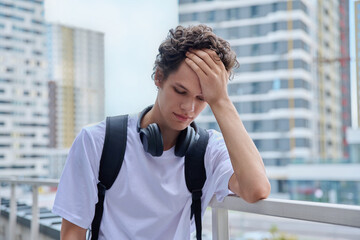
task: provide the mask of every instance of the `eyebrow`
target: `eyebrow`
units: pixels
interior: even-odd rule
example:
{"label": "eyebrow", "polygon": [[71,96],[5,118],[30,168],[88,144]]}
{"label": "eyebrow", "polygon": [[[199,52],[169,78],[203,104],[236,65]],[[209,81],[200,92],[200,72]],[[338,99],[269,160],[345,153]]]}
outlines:
{"label": "eyebrow", "polygon": [[179,87],[183,88],[184,90],[188,91],[188,89],[181,84],[179,83],[175,83],[176,86]]}

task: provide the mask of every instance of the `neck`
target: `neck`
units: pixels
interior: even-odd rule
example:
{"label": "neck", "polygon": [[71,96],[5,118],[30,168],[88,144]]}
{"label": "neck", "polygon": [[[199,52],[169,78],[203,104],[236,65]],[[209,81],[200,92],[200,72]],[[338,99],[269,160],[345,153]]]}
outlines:
{"label": "neck", "polygon": [[147,113],[146,113],[141,122],[141,127],[144,128],[148,126],[149,124],[154,123],[158,124],[158,125],[160,129],[163,141],[164,147],[164,151],[168,150],[176,144],[176,141],[178,136],[180,132],[167,127],[163,120],[162,121],[163,118],[160,113],[159,107],[156,101],[152,109]]}

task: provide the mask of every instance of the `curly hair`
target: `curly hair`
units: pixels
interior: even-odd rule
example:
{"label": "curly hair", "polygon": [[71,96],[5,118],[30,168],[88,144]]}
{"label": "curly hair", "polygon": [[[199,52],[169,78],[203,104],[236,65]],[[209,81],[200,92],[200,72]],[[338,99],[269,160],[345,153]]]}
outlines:
{"label": "curly hair", "polygon": [[232,69],[239,66],[235,53],[231,48],[228,42],[214,34],[211,28],[205,25],[199,25],[187,27],[178,26],[174,29],[170,29],[167,37],[159,47],[159,52],[156,58],[153,70],[152,78],[154,79],[155,75],[157,69],[161,71],[164,79],[167,79],[170,73],[175,72],[186,57],[186,52],[190,49],[210,49],[215,51],[223,63],[227,71],[230,72],[230,80],[233,76],[233,72]]}

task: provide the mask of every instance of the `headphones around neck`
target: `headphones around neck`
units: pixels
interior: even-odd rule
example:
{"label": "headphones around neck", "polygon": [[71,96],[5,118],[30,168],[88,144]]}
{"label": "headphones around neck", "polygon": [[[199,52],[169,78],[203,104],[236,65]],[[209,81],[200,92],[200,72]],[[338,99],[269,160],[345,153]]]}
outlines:
{"label": "headphones around neck", "polygon": [[[161,133],[159,126],[155,123],[151,123],[145,128],[141,128],[141,121],[144,116],[148,112],[152,109],[153,105],[151,105],[143,110],[140,114],[137,124],[137,130],[139,134],[141,142],[142,142],[144,150],[152,155],[157,157],[162,155],[164,146],[163,145],[163,141]],[[186,129],[182,130],[177,138],[175,149],[175,155],[178,157],[183,157],[187,152],[190,148],[194,146],[199,138],[198,129],[194,121]]]}

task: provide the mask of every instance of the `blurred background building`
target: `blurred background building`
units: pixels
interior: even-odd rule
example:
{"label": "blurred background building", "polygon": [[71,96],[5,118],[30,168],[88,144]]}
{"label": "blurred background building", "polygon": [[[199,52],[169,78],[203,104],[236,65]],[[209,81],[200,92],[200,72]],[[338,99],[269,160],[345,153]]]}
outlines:
{"label": "blurred background building", "polygon": [[77,134],[81,129],[85,125],[103,120],[104,114],[104,33],[56,24],[48,24],[47,29],[48,59],[49,66],[48,72],[50,99],[49,107],[50,127],[50,147],[55,148],[69,148]]}
{"label": "blurred background building", "polygon": [[56,24],[46,24],[44,17],[44,1],[16,1],[0,0],[0,166],[0,176],[16,176],[59,177],[66,158],[66,149],[70,147],[76,135],[84,125],[104,120],[104,33]]}
{"label": "blurred background building", "polygon": [[352,113],[351,110],[351,91],[350,56],[350,49],[349,18],[349,0],[339,0],[339,15],[340,37],[340,55],[338,59],[340,64],[341,82],[341,106],[342,130],[342,134],[343,158],[349,158],[349,148],[348,143],[346,139],[346,129],[351,126]]}
{"label": "blurred background building", "polygon": [[0,176],[10,176],[14,175],[23,176],[47,176],[48,172],[47,165],[47,154],[49,131],[48,102],[48,90],[46,74],[47,70],[46,57],[46,29],[44,23],[44,14],[43,1],[8,1],[0,0]]}
{"label": "blurred background building", "polygon": [[[349,51],[349,3],[345,0],[320,1],[302,0],[284,0],[280,1],[268,0],[247,1],[235,0],[231,1],[215,0],[211,1],[191,0],[179,0],[179,23],[185,25],[204,23],[212,27],[215,33],[229,41],[236,53],[241,67],[236,70],[234,79],[228,84],[228,92],[243,121],[246,128],[261,153],[272,183],[273,192],[276,196],[303,200],[359,203],[360,178],[351,170],[355,166],[340,164],[349,161],[349,153],[346,137],[346,130],[351,124],[350,76]],[[210,107],[203,112],[198,121],[205,127],[219,129]]]}

